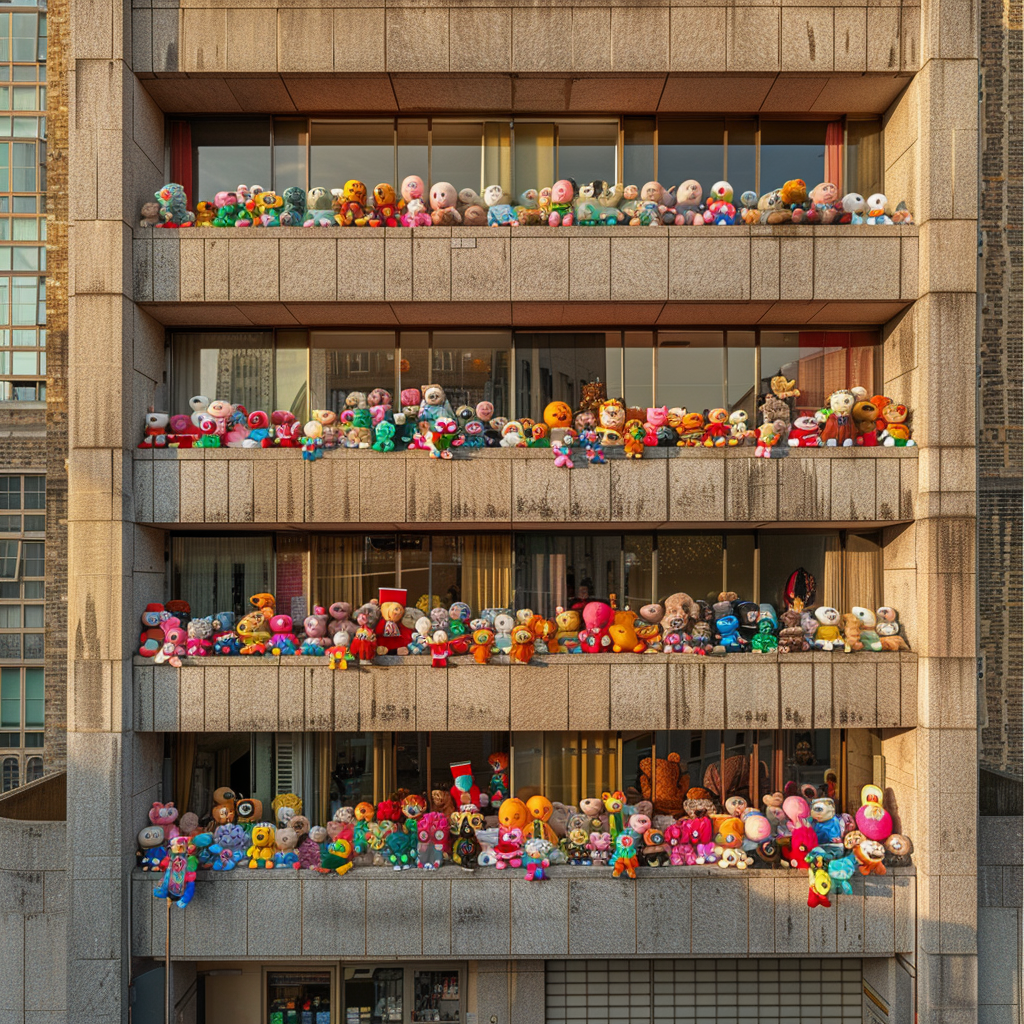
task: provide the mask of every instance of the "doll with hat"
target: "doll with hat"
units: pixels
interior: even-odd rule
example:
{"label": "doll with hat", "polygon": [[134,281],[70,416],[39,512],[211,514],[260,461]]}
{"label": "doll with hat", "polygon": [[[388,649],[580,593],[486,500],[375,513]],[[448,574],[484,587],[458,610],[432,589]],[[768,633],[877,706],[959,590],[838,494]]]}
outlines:
{"label": "doll with hat", "polygon": [[379,619],[375,627],[377,654],[405,654],[413,632],[403,624],[407,605],[407,590],[403,588],[379,588]]}

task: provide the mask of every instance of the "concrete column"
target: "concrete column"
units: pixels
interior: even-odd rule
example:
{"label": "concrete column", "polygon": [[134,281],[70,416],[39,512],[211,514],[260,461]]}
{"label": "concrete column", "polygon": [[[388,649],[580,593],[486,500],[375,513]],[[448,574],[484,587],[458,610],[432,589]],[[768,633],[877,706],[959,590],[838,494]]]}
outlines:
{"label": "concrete column", "polygon": [[144,328],[131,300],[132,226],[138,216],[139,197],[160,188],[163,171],[163,117],[133,77],[131,49],[131,5],[109,0],[92,7],[72,9],[68,96],[71,143],[69,171],[69,372],[74,384],[69,400],[68,613],[68,830],[73,846],[68,947],[68,1021],[117,1024],[127,1019],[129,873],[134,863],[134,833],[146,805],[159,792],[160,739],[132,735],[130,659],[147,593],[134,593],[133,576],[140,562],[147,568],[153,557],[148,538],[135,536],[131,450],[137,442],[140,422],[163,372],[163,336]]}
{"label": "concrete column", "polygon": [[977,959],[977,873],[973,854],[977,797],[977,616],[975,560],[976,504],[976,367],[978,59],[975,5],[951,0],[927,0],[921,9],[922,66],[886,119],[886,183],[889,196],[904,193],[920,227],[919,298],[910,311],[885,330],[886,393],[913,408],[914,435],[921,446],[914,526],[886,537],[886,600],[900,609],[911,644],[919,653],[918,728],[912,733],[886,733],[883,743],[891,801],[916,845],[918,926],[917,989],[919,1021],[975,1020],[978,1010]]}

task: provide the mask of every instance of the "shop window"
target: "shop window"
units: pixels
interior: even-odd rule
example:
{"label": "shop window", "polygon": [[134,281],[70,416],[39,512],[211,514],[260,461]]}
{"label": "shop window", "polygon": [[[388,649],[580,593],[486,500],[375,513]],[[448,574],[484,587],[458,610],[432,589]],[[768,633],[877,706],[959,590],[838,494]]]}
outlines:
{"label": "shop window", "polygon": [[616,732],[516,732],[513,736],[512,789],[515,796],[525,801],[532,795],[543,794],[551,800],[575,806],[585,797],[616,790],[619,784],[619,746]]}
{"label": "shop window", "polygon": [[274,578],[274,546],[272,536],[255,534],[175,536],[171,548],[172,579],[171,590],[174,598],[188,601],[194,615],[210,615],[220,611],[234,611],[237,615],[252,610],[249,601],[250,596],[271,591]]}
{"label": "shop window", "polygon": [[404,1019],[404,969],[400,967],[375,967],[354,966],[344,968],[343,1024],[400,1024]]}
{"label": "shop window", "polygon": [[233,190],[242,182],[252,188],[256,186],[271,188],[270,120],[199,120],[191,122],[192,167],[193,191],[190,197],[194,202],[200,198],[211,202],[217,192]]}
{"label": "shop window", "polygon": [[413,976],[414,996],[411,1018],[412,1022],[457,1022],[461,1020],[460,1010],[461,1004],[460,976],[458,970],[429,970],[425,971],[415,971]]}
{"label": "shop window", "polygon": [[332,1024],[332,976],[330,971],[267,971],[267,1003],[269,1024]]}

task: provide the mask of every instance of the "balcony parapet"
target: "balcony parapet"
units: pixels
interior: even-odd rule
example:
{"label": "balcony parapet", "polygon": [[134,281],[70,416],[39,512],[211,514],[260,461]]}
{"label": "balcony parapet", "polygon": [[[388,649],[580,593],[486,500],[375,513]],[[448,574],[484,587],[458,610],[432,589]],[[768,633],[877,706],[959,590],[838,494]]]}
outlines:
{"label": "balcony parapet", "polygon": [[589,465],[579,453],[575,470],[556,468],[550,449],[481,449],[446,460],[431,459],[424,450],[382,454],[367,450],[335,449],[316,462],[305,462],[297,449],[144,449],[133,452],[135,522],[165,525],[358,525],[362,528],[451,524],[491,528],[533,524],[728,525],[790,526],[829,523],[835,527],[902,523],[913,520],[918,468],[918,448],[779,449],[771,459],[756,458],[753,449],[654,448],[641,461],[610,458],[605,465]]}
{"label": "balcony parapet", "polygon": [[[241,867],[227,873],[201,873],[187,911],[171,910],[170,955],[181,959],[459,957],[464,959],[615,956],[619,957],[682,956],[888,956],[915,951],[916,869],[890,868],[886,876],[853,877],[853,895],[832,896],[833,907],[808,909],[805,872],[759,869],[740,871],[711,868],[639,868],[637,880],[613,879],[609,868],[553,867],[546,882],[526,884],[521,870],[478,869],[471,877],[455,866],[432,871],[356,867],[342,878],[292,870],[254,871]],[[136,871],[132,878],[132,954],[164,957],[166,932],[164,906],[151,895],[159,879]],[[292,907],[287,928],[272,908]]]}
{"label": "balcony parapet", "polygon": [[316,228],[134,230],[132,295],[156,319],[171,326],[420,326],[477,320],[492,325],[563,327],[573,324],[594,326],[635,325],[723,324],[824,325],[885,323],[918,297],[918,229],[914,226],[733,226],[729,227],[579,228]]}
{"label": "balcony parapet", "polygon": [[468,656],[451,660],[448,669],[431,668],[429,656],[387,657],[342,671],[326,668],[326,659],[296,656],[184,658],[181,669],[135,657],[133,669],[134,729],[141,732],[426,731],[752,729],[907,728],[917,725],[917,655],[912,652],[855,653],[810,652],[795,654],[734,654],[715,656],[648,654],[536,656],[529,665],[477,664]]}

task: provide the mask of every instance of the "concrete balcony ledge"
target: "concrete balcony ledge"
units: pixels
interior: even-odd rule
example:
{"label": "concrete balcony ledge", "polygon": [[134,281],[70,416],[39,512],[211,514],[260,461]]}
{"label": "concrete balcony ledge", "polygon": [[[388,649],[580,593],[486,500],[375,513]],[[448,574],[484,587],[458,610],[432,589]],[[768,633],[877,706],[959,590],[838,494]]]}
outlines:
{"label": "concrete balcony ledge", "polygon": [[[918,229],[914,226],[735,226],[729,227],[584,228],[244,229],[133,230],[132,296],[166,325],[223,326],[286,326],[425,325],[449,322],[541,326],[598,325],[662,325],[735,324],[876,324],[886,322],[918,297]],[[82,274],[83,290],[95,276]]]}
{"label": "concrete balcony ledge", "polygon": [[729,449],[656,449],[639,461],[613,457],[604,465],[589,465],[580,453],[574,471],[555,467],[551,449],[484,449],[457,453],[452,460],[436,460],[421,450],[382,454],[367,450],[335,449],[316,462],[305,462],[297,449],[135,449],[133,463],[135,520],[151,524],[358,525],[363,528],[456,523],[465,528],[546,524],[558,529],[583,523],[646,525],[720,525],[740,523],[765,527],[829,523],[835,527],[906,522],[913,519],[918,472],[918,448],[779,449],[771,459],[756,458],[752,447]]}
{"label": "concrete balcony ledge", "polygon": [[[171,911],[170,955],[184,959],[435,957],[483,958],[688,955],[697,957],[757,955],[800,956],[894,955],[915,950],[916,878],[914,868],[890,869],[886,876],[854,877],[852,895],[833,896],[832,908],[807,908],[807,881],[804,872],[686,868],[640,869],[637,880],[613,879],[608,868],[555,867],[546,882],[527,884],[520,871],[479,869],[470,876],[456,868],[404,871],[356,867],[343,878],[287,870],[255,871],[240,867],[226,874],[201,873],[193,900],[185,912]],[[131,880],[133,955],[163,957],[166,939],[164,906],[151,895],[160,878],[135,871]],[[294,925],[283,928],[275,908],[292,907]]]}
{"label": "concrete balcony ledge", "polygon": [[387,658],[342,671],[326,668],[326,659],[294,657],[216,657],[184,660],[180,669],[136,657],[133,666],[134,730],[141,732],[399,731],[572,730],[909,728],[917,724],[917,656],[914,652],[853,654],[812,652],[788,655],[733,654],[722,657],[687,655],[560,655],[534,658],[529,665],[476,664],[469,656],[453,659],[448,669],[431,668],[428,657]]}

